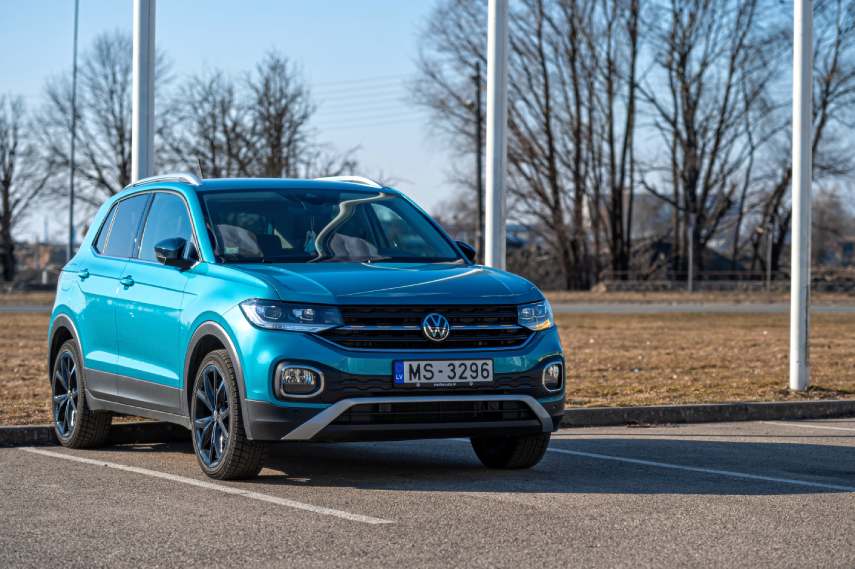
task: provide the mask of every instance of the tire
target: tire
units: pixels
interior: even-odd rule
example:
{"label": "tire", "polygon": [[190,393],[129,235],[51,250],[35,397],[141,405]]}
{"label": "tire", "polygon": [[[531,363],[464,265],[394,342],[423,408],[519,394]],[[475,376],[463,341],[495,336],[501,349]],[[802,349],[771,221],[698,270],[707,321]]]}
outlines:
{"label": "tire", "polygon": [[112,418],[112,414],[108,412],[90,410],[85,395],[85,374],[81,355],[75,340],[67,340],[59,349],[51,367],[53,372],[50,378],[52,400],[51,405],[54,431],[60,444],[65,447],[78,449],[98,447],[104,444],[109,437]]}
{"label": "tire", "polygon": [[525,469],[533,467],[541,461],[547,449],[551,437],[551,433],[515,436],[496,436],[472,437],[471,442],[473,449],[484,466],[494,469]]}
{"label": "tire", "polygon": [[221,480],[235,480],[255,477],[261,470],[265,457],[266,445],[248,439],[244,430],[237,379],[232,362],[225,350],[216,350],[207,354],[201,363],[194,382],[191,403],[191,422],[193,446],[200,468],[208,477]]}

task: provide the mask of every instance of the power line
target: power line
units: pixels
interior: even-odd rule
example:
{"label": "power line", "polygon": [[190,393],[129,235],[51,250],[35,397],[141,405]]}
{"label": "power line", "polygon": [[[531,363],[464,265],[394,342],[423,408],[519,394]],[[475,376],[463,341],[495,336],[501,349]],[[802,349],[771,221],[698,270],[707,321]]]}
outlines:
{"label": "power line", "polygon": [[366,99],[384,96],[389,96],[397,94],[408,94],[412,91],[399,87],[395,87],[365,91],[351,91],[334,94],[321,94],[314,92],[310,93],[312,97],[319,100],[335,100]]}
{"label": "power line", "polygon": [[326,108],[319,109],[317,116],[337,116],[377,112],[384,111],[389,111],[412,110],[416,108],[414,105],[401,101],[399,102],[389,102],[353,107],[343,107],[334,109]]}
{"label": "power line", "polygon": [[411,98],[396,94],[382,97],[361,99],[334,101],[319,101],[317,105],[319,109],[326,109],[335,110],[343,108],[355,108],[380,104],[388,104],[412,102]]}
{"label": "power line", "polygon": [[333,94],[370,91],[380,89],[386,89],[406,86],[406,83],[402,81],[393,81],[391,82],[370,84],[358,85],[343,85],[332,88],[315,88],[309,85],[310,90],[314,92],[321,93]]}
{"label": "power line", "polygon": [[316,127],[320,130],[341,130],[364,129],[369,129],[392,126],[401,126],[414,125],[424,120],[424,117],[414,117],[411,119],[404,119],[392,121],[384,121],[359,125],[342,125],[322,126]]}
{"label": "power line", "polygon": [[380,120],[396,118],[415,117],[422,117],[426,115],[421,111],[398,111],[393,113],[373,114],[344,118],[338,121],[334,121],[338,124],[343,123],[347,124],[368,121]]}
{"label": "power line", "polygon": [[383,75],[370,77],[366,77],[354,79],[338,80],[332,80],[320,82],[314,82],[313,85],[328,85],[349,84],[371,82],[380,82],[392,79],[399,79],[399,80],[409,77],[405,74],[389,74],[387,75]]}

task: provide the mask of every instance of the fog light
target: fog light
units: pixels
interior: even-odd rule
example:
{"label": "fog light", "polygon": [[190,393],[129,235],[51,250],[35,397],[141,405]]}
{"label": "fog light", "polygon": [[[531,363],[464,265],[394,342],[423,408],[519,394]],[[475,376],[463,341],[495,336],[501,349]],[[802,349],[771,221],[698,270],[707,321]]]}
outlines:
{"label": "fog light", "polygon": [[560,363],[550,363],[543,370],[542,382],[545,388],[550,391],[559,391],[563,386],[563,365]]}
{"label": "fog light", "polygon": [[287,364],[282,363],[278,365],[275,376],[275,388],[277,396],[281,398],[292,397],[311,397],[320,393],[323,389],[323,372],[312,367]]}

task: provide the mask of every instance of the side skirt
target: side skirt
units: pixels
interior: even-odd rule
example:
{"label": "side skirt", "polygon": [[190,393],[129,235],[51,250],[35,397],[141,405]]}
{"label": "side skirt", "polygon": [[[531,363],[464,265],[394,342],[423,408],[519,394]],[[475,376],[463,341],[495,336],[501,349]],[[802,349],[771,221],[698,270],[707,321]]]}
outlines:
{"label": "side skirt", "polygon": [[95,410],[109,411],[120,414],[138,416],[154,420],[164,421],[176,424],[188,429],[192,428],[189,417],[117,402],[96,398],[87,388],[86,392],[87,400],[90,409]]}

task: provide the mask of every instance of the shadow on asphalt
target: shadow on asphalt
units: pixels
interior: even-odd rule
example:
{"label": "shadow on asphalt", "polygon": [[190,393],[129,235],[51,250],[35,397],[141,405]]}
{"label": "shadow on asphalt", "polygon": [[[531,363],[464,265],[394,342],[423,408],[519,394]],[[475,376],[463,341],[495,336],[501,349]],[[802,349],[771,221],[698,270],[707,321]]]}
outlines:
{"label": "shadow on asphalt", "polygon": [[[678,494],[747,496],[836,493],[834,489],[814,488],[760,480],[748,480],[707,473],[691,472],[576,455],[552,452],[534,469],[519,471],[497,471],[483,468],[466,440],[319,444],[301,443],[272,445],[262,475],[249,484],[260,486],[288,486],[420,492],[462,492],[650,494]],[[845,486],[855,485],[855,448],[851,446],[773,443],[622,438],[596,439],[565,439],[553,439],[550,448],[755,475]],[[103,450],[136,453],[177,453],[195,462],[191,443],[153,442],[149,444],[115,446]]]}

